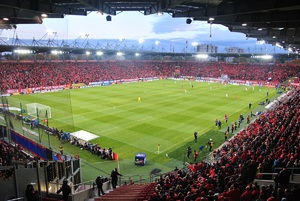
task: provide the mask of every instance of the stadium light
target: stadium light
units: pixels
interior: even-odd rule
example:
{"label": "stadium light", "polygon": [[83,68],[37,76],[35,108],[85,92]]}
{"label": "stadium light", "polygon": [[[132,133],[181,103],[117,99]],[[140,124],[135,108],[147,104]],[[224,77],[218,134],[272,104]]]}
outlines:
{"label": "stadium light", "polygon": [[140,56],[140,54],[139,53],[135,53],[135,56]]}
{"label": "stadium light", "polygon": [[186,24],[191,24],[192,20],[193,19],[190,18],[186,19]]}
{"label": "stadium light", "polygon": [[42,12],[41,17],[45,18],[49,16],[45,13],[43,13]]}
{"label": "stadium light", "polygon": [[18,49],[13,51],[18,54],[29,54],[33,52],[33,51],[30,50]]}
{"label": "stadium light", "polygon": [[4,21],[8,21],[10,19],[6,17],[3,18]]}
{"label": "stadium light", "polygon": [[159,45],[160,43],[161,42],[156,40],[155,43],[155,45]]}
{"label": "stadium light", "polygon": [[99,56],[103,55],[103,52],[99,51],[98,51],[95,53]]}
{"label": "stadium light", "polygon": [[192,46],[197,46],[198,44],[198,42],[192,42]]}
{"label": "stadium light", "polygon": [[262,55],[261,58],[267,60],[272,59],[274,57],[271,55]]}
{"label": "stadium light", "polygon": [[106,21],[112,21],[112,17],[109,15],[106,16]]}
{"label": "stadium light", "polygon": [[117,56],[122,56],[124,54],[121,52],[117,52]]}
{"label": "stadium light", "polygon": [[56,50],[52,50],[51,53],[52,54],[56,55],[60,54],[64,54],[62,53],[64,52]]}
{"label": "stadium light", "polygon": [[283,46],[281,46],[277,41],[276,46],[276,47],[283,48]]}
{"label": "stadium light", "polygon": [[267,60],[271,59],[274,57],[271,55],[255,55],[257,56],[252,56],[252,58],[262,59]]}
{"label": "stadium light", "polygon": [[86,51],[86,55],[90,55],[91,53],[92,52]]}
{"label": "stadium light", "polygon": [[209,57],[208,56],[207,54],[197,54],[196,57],[201,59],[205,59]]}

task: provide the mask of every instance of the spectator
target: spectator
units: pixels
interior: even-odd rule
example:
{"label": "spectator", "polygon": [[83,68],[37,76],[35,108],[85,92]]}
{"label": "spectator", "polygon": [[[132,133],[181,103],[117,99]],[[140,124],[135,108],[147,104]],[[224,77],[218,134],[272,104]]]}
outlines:
{"label": "spectator", "polygon": [[101,195],[105,195],[105,194],[103,190],[103,183],[102,176],[99,176],[95,179],[97,180],[95,181],[97,186],[98,192],[98,196],[100,196],[100,192],[103,194]]}
{"label": "spectator", "polygon": [[64,201],[68,201],[69,195],[71,192],[71,188],[68,184],[68,182],[69,181],[65,180],[64,179],[62,187],[57,191],[57,193],[58,195],[61,191],[63,194],[63,199]]}
{"label": "spectator", "polygon": [[112,172],[111,173],[111,180],[113,189],[115,189],[117,185],[118,177],[119,176],[124,176],[118,172],[117,168],[114,168]]}
{"label": "spectator", "polygon": [[39,196],[37,190],[35,190],[32,184],[28,184],[26,188],[25,194],[27,201],[39,201]]}
{"label": "spectator", "polygon": [[224,192],[223,196],[224,194],[224,198],[225,197],[229,198],[230,201],[240,201],[241,192],[240,191],[238,187],[238,184],[236,183],[235,182],[231,188],[230,188],[228,192]]}
{"label": "spectator", "polygon": [[279,172],[278,177],[278,182],[279,186],[284,187],[282,188],[286,188],[288,186],[290,179],[290,171],[286,169],[288,168],[285,167]]}

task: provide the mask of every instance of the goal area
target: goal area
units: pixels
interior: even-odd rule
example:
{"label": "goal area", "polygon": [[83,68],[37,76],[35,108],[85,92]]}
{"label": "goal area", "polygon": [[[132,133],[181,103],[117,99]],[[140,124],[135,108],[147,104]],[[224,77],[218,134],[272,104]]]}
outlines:
{"label": "goal area", "polygon": [[31,116],[42,118],[51,118],[52,116],[51,111],[51,107],[49,106],[37,103],[29,103],[31,104],[26,104],[27,110],[27,114]]}

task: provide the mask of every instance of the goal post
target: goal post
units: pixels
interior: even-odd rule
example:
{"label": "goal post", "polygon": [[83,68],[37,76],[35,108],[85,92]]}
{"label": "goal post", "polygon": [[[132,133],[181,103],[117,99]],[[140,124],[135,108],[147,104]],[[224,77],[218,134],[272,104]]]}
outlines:
{"label": "goal post", "polygon": [[[29,103],[31,104],[26,104],[27,110],[27,114],[35,117],[44,118],[51,118],[52,116],[51,111],[51,107],[49,106],[37,103]],[[38,115],[37,113],[38,111]]]}

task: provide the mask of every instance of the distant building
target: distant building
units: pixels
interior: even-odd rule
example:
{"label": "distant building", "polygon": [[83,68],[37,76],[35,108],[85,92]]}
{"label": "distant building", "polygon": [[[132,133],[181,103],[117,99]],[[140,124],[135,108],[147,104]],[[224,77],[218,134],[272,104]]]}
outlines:
{"label": "distant building", "polygon": [[218,47],[214,45],[208,44],[201,44],[197,45],[197,52],[200,53],[218,53]]}
{"label": "distant building", "polygon": [[226,53],[236,53],[241,54],[245,53],[244,49],[236,47],[228,47],[230,48],[225,48]]}

